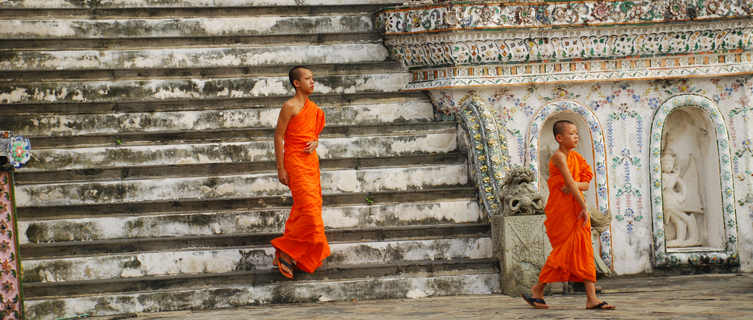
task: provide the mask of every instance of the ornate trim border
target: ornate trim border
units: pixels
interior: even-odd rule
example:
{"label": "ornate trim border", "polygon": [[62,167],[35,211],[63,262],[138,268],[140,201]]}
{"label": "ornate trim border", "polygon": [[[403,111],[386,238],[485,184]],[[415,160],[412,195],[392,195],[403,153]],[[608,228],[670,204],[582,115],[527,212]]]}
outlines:
{"label": "ornate trim border", "polygon": [[582,1],[539,2],[487,2],[483,3],[455,2],[409,7],[387,8],[377,13],[376,19],[377,29],[389,35],[396,34],[409,34],[452,31],[459,30],[570,27],[577,26],[601,26],[635,24],[744,18],[753,16],[753,4],[749,1],[725,0],[645,0],[601,1],[588,0]]}
{"label": "ornate trim border", "polygon": [[[556,114],[569,111],[580,115],[588,125],[592,143],[595,170],[597,202],[598,208],[601,212],[607,212],[611,206],[609,204],[608,175],[606,163],[607,159],[603,129],[596,115],[590,109],[575,102],[569,101],[557,101],[549,104],[539,109],[534,115],[528,127],[525,160],[526,166],[534,172],[535,176],[539,176],[538,159],[538,152],[540,145],[539,138],[543,125],[548,118]],[[599,236],[601,247],[601,258],[613,269],[612,251],[611,242],[611,225],[610,229],[604,232]],[[534,183],[538,189],[538,178]]]}
{"label": "ornate trim border", "polygon": [[[729,137],[725,120],[718,108],[710,99],[697,95],[677,95],[664,102],[654,115],[651,131],[649,161],[650,169],[653,230],[654,262],[656,266],[669,266],[681,264],[697,264],[702,263],[739,265],[739,259],[737,253],[737,228],[734,195],[734,184],[731,166],[731,157]],[[727,239],[724,250],[711,252],[667,252],[664,231],[661,167],[661,143],[663,128],[667,117],[675,109],[681,107],[696,107],[704,111],[712,122],[716,129],[717,146],[719,156],[720,180],[722,195],[723,216]]]}
{"label": "ornate trim border", "polygon": [[638,56],[642,57],[714,52],[727,52],[731,50],[751,50],[753,46],[753,20],[748,21],[726,21],[667,26],[657,25],[610,28],[593,28],[559,29],[533,32],[521,30],[489,31],[474,31],[395,36],[388,37],[385,42],[394,58],[410,68],[509,63],[525,63],[547,61],[567,61],[581,59],[612,59]]}
{"label": "ornate trim border", "polygon": [[585,82],[594,81],[645,80],[676,78],[707,77],[712,74],[716,76],[727,76],[753,73],[753,52],[732,52],[700,55],[696,54],[687,55],[606,60],[531,63],[523,65],[509,64],[430,68],[411,71],[412,79],[405,89],[409,91],[454,88],[495,86]]}
{"label": "ornate trim border", "polygon": [[458,104],[460,106],[454,113],[460,124],[469,134],[472,151],[473,166],[476,170],[476,180],[478,185],[480,198],[488,217],[496,214],[500,207],[499,199],[500,185],[510,167],[510,160],[506,136],[500,133],[499,126],[494,115],[476,92],[471,92],[460,100]]}

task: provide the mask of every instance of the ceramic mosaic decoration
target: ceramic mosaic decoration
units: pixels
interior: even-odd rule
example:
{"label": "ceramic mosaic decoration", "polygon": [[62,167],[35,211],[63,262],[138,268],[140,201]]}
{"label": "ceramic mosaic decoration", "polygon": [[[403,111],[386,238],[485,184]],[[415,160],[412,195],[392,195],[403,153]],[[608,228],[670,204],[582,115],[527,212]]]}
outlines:
{"label": "ceramic mosaic decoration", "polygon": [[0,314],[2,319],[7,320],[23,319],[22,292],[20,277],[20,261],[18,251],[18,240],[16,232],[17,228],[13,201],[12,172],[0,169],[0,307],[1,305]]}

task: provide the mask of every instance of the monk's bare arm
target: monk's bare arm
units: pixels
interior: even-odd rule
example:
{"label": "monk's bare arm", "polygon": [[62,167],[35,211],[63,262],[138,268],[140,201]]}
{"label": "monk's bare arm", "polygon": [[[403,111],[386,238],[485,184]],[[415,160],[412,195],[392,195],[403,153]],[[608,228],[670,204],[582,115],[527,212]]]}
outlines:
{"label": "monk's bare arm", "polygon": [[278,119],[274,137],[275,152],[278,176],[278,180],[284,185],[288,185],[289,178],[284,166],[284,137],[288,124],[294,113],[295,107],[287,101],[281,109]]}
{"label": "monk's bare arm", "polygon": [[579,188],[567,166],[566,157],[564,153],[558,151],[552,156],[555,167],[557,167],[562,174],[564,179],[565,184],[570,194],[572,194],[579,203],[583,209],[582,212],[578,213],[582,218],[587,206],[585,200],[579,191]]}
{"label": "monk's bare arm", "polygon": [[[589,190],[590,186],[590,182],[576,182],[576,184],[579,190],[581,191],[585,191]],[[570,191],[567,185],[563,185],[561,189],[562,192],[568,194],[570,193]]]}

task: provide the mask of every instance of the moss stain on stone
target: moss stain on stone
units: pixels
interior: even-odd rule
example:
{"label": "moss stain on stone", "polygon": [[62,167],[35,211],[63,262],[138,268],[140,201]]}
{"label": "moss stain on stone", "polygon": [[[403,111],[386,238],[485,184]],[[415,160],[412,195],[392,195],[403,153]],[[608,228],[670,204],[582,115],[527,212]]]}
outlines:
{"label": "moss stain on stone", "polygon": [[136,269],[140,268],[142,264],[137,257],[133,257],[132,259],[121,263],[121,268],[126,269]]}
{"label": "moss stain on stone", "polygon": [[47,300],[33,305],[25,308],[27,319],[38,319],[44,317],[50,317],[54,318],[66,316],[65,312],[66,306],[65,302],[61,300]]}

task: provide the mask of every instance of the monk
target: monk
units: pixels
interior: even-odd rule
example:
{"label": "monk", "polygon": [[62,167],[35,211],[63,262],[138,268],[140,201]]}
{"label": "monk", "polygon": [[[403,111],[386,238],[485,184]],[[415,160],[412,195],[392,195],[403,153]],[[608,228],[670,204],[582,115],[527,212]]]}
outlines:
{"label": "monk", "polygon": [[549,308],[543,298],[544,289],[547,283],[556,282],[584,282],[587,297],[586,309],[611,310],[616,308],[597,298],[595,289],[596,275],[593,249],[591,243],[591,226],[586,204],[582,191],[588,190],[593,174],[585,159],[575,150],[579,140],[578,129],[572,121],[561,120],[554,123],[553,134],[560,147],[552,156],[549,163],[550,176],[547,182],[550,193],[545,209],[546,217],[545,223],[546,231],[552,247],[552,251],[540,273],[538,283],[531,288],[532,296],[522,295],[528,304],[538,309]]}
{"label": "monk", "polygon": [[273,263],[284,277],[294,279],[294,268],[310,273],[314,272],[330,254],[330,250],[325,233],[322,217],[322,200],[319,161],[316,151],[319,136],[325,124],[324,113],[309,97],[314,89],[313,72],[302,66],[296,66],[289,71],[289,79],[296,91],[295,96],[285,102],[281,108],[275,132],[275,150],[278,178],[280,182],[290,188],[293,199],[293,205],[282,236],[270,241],[276,250]]}

